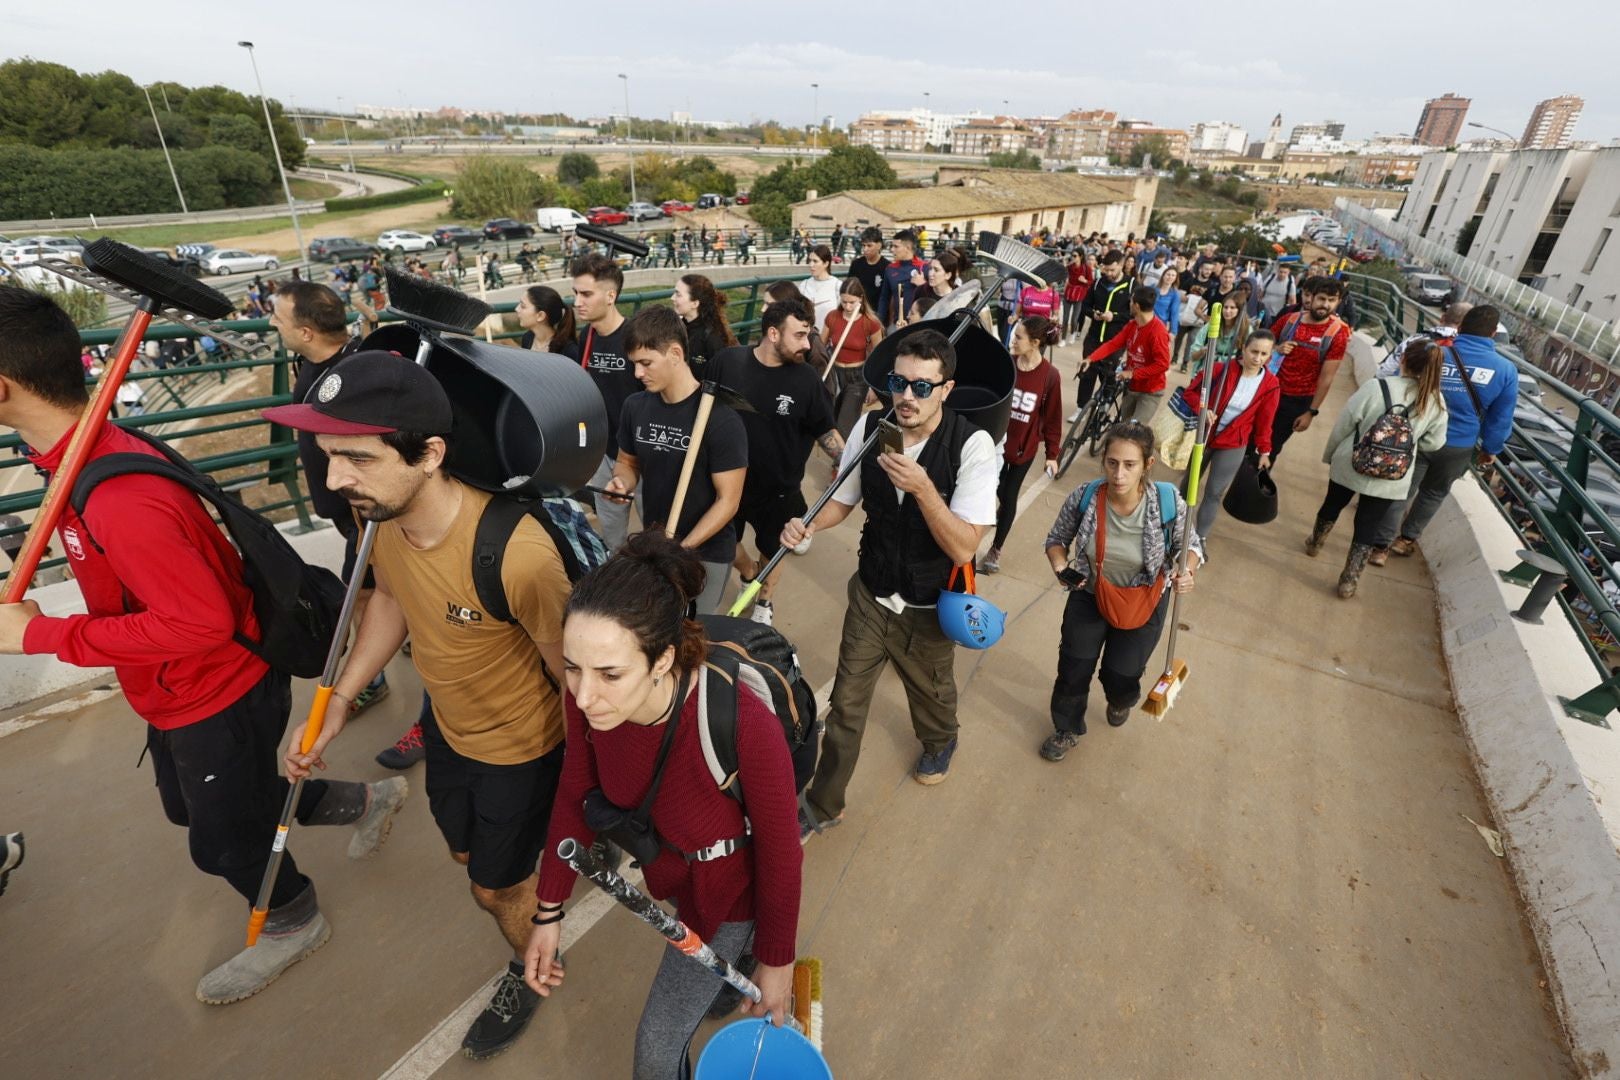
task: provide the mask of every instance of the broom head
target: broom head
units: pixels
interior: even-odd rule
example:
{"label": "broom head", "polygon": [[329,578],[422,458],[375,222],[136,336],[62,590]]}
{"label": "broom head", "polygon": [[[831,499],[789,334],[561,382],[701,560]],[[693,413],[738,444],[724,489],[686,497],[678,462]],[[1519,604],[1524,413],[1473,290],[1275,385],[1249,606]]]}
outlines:
{"label": "broom head", "polygon": [[798,959],[793,970],[793,1014],[795,1025],[818,1051],[823,1049],[822,965],[818,958]]}
{"label": "broom head", "polygon": [[491,314],[493,309],[481,300],[450,287],[389,266],[385,272],[388,289],[389,304],[387,310],[415,324],[444,332],[463,334],[474,333],[482,322]]}
{"label": "broom head", "polygon": [[575,227],[575,236],[588,242],[604,244],[613,250],[617,250],[636,258],[645,257],[651,249],[646,242],[605,228],[588,224],[580,224]]}
{"label": "broom head", "polygon": [[180,310],[208,319],[221,319],[233,313],[233,304],[227,296],[169,264],[131,246],[103,237],[83,246],[82,263],[87,270],[142,295],[157,300],[161,306]]}
{"label": "broom head", "polygon": [[1156,682],[1142,706],[1143,711],[1161,719],[1174,706],[1176,698],[1188,679],[1188,667],[1185,661],[1179,658],[1173,658],[1166,670]]}
{"label": "broom head", "polygon": [[980,231],[977,255],[994,264],[1002,275],[1016,277],[1038,288],[1053,286],[1066,281],[1067,273],[1062,263],[1029,245],[1010,237],[988,231]]}

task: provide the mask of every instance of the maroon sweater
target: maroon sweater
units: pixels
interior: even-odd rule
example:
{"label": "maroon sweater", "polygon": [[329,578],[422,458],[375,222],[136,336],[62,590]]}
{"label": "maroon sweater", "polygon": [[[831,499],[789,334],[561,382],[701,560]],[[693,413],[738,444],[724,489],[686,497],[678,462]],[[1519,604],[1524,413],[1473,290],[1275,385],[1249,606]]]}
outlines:
{"label": "maroon sweater", "polygon": [[1047,461],[1056,460],[1061,449],[1062,427],[1061,378],[1050,362],[1043,359],[1039,365],[1029,371],[1017,370],[1003,459],[1010,465],[1021,465],[1032,460],[1044,441]]}
{"label": "maroon sweater", "polygon": [[[644,869],[647,891],[657,899],[673,898],[680,918],[700,937],[710,941],[721,923],[753,920],[756,924],[753,951],[762,964],[781,967],[794,961],[801,886],[802,850],[799,843],[793,768],[778,718],[745,688],[738,687],[738,766],[752,830],[752,841],[739,852],[713,861],[688,863],[668,849]],[[536,890],[541,903],[559,904],[571,895],[577,874],[555,854],[560,841],[569,837],[588,847],[595,835],[585,824],[582,803],[587,792],[599,786],[613,804],[634,809],[647,796],[665,727],[623,723],[607,732],[592,731],[570,693],[565,698],[567,749]],[[695,688],[682,710],[660,790],[652,808],[652,823],[666,843],[690,853],[744,832],[743,807],[718,789],[704,761],[698,730]]]}

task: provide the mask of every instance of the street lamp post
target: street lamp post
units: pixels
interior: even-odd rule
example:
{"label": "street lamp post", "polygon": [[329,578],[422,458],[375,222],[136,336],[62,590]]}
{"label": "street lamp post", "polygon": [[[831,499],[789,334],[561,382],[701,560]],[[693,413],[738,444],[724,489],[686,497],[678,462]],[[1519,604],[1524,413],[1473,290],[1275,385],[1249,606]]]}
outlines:
{"label": "street lamp post", "polygon": [[142,89],[152,114],[157,133],[177,194],[182,214],[190,215],[177,174],[151,98],[147,87],[143,85]]}
{"label": "street lamp post", "polygon": [[820,127],[819,104],[819,83],[812,83],[811,87],[813,91],[812,142],[813,153],[818,147],[819,131]]}
{"label": "street lamp post", "polygon": [[255,77],[256,85],[259,91],[272,146],[290,214],[300,259],[307,258],[307,253],[302,236],[301,229],[287,173],[279,151],[279,147],[267,101],[263,91],[262,80],[257,69],[253,43],[249,41],[239,41],[238,45],[248,50]]}
{"label": "street lamp post", "polygon": [[1504,130],[1475,122],[1470,121],[1465,123],[1467,127],[1477,128],[1499,134],[1506,138],[1511,142],[1514,149],[1519,147],[1519,139]]}
{"label": "street lamp post", "polygon": [[337,99],[339,108],[339,117],[344,140],[348,153],[351,176],[356,172],[352,140],[350,140],[347,128],[346,116],[343,109],[343,98],[340,94]]}
{"label": "street lamp post", "polygon": [[617,76],[623,83],[626,123],[626,141],[629,160],[629,173],[631,185],[632,202],[638,201],[636,187],[633,146],[631,144],[633,138],[628,91],[628,74],[621,73]]}

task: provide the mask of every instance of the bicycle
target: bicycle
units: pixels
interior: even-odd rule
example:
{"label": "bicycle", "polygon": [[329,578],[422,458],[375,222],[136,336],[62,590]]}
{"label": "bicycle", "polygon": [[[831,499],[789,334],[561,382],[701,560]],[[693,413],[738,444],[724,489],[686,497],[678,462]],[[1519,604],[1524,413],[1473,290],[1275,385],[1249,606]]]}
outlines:
{"label": "bicycle", "polygon": [[1071,424],[1061,445],[1054,479],[1061,479],[1084,445],[1090,456],[1095,457],[1100,452],[1104,433],[1121,419],[1121,407],[1128,382],[1113,371],[1105,369],[1100,375],[1099,383],[1091,400]]}

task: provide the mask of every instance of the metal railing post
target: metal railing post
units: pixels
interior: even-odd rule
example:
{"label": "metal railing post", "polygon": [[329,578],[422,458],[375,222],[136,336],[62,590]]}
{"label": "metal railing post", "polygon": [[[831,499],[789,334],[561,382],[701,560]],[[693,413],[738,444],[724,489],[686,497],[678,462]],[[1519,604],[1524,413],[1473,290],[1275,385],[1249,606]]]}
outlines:
{"label": "metal railing post", "polygon": [[[282,459],[279,464],[272,465],[269,471],[269,483],[283,486],[292,500],[299,524],[296,531],[300,533],[311,531],[316,527],[309,512],[309,499],[300,489],[301,468],[299,460],[295,454]],[[277,397],[291,397],[290,357],[282,351],[272,369],[272,394]],[[296,442],[296,434],[293,430],[277,424],[269,424],[268,445],[273,448]]]}

